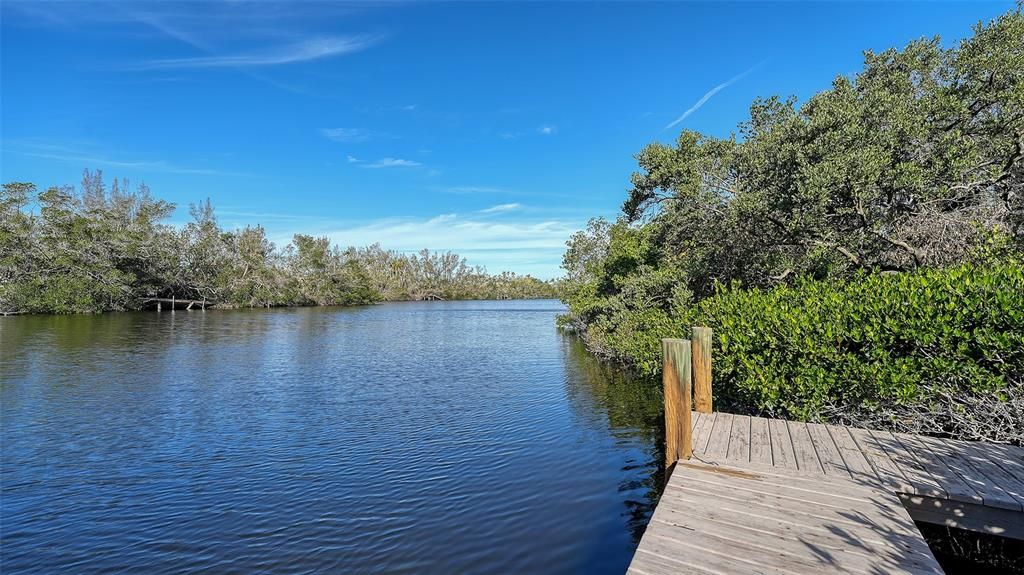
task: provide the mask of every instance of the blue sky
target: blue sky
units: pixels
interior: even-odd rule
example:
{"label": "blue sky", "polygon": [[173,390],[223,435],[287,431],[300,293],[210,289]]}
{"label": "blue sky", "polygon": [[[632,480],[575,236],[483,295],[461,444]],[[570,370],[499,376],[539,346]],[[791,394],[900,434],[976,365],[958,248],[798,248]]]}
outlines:
{"label": "blue sky", "polygon": [[947,45],[970,34],[971,25],[1012,8],[1014,2],[644,3],[374,3],[219,1],[191,3],[30,1],[2,3],[2,128],[2,181],[33,181],[41,187],[77,183],[85,167],[148,184],[155,195],[179,204],[174,223],[187,219],[187,204],[210,197],[227,228],[260,222],[279,245],[298,232],[328,236],[341,245],[382,244],[386,248],[454,250],[493,272],[505,270],[555,277],[566,238],[593,216],[615,216],[628,188],[634,154],[650,141],[671,141],[684,127],[726,137],[744,117],[753,98],[778,94],[804,98],[828,86],[834,76],[859,70],[864,49],[882,50],[922,36],[941,35]]}

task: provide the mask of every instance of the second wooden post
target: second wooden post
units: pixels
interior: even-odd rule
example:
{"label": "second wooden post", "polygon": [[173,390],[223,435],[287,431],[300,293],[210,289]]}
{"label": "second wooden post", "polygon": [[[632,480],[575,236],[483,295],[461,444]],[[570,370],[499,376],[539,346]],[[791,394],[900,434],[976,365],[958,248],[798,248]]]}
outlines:
{"label": "second wooden post", "polygon": [[662,339],[663,361],[663,381],[664,389],[666,436],[666,467],[671,466],[679,459],[689,459],[692,455],[692,405],[691,344],[690,340],[674,339]]}
{"label": "second wooden post", "polygon": [[692,327],[692,353],[694,401],[696,411],[704,413],[711,413],[713,409],[712,388],[712,329],[707,327]]}

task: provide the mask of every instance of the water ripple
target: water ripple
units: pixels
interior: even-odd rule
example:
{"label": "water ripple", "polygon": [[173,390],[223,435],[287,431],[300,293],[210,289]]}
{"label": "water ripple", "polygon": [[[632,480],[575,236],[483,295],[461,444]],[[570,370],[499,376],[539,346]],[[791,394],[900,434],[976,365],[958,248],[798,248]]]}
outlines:
{"label": "water ripple", "polygon": [[622,573],[659,494],[657,389],[597,365],[575,341],[554,329],[557,302],[454,302],[386,305],[364,308],[113,314],[88,317],[19,317],[0,320],[0,429],[3,441],[0,494],[0,556],[4,573],[371,573]]}

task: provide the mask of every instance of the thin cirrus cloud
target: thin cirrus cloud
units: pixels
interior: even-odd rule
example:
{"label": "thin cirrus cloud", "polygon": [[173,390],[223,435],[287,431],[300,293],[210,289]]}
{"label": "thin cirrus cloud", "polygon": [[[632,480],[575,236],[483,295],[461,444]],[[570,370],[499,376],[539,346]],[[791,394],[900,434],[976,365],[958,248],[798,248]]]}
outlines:
{"label": "thin cirrus cloud", "polygon": [[140,69],[216,68],[231,68],[266,67],[311,61],[365,50],[379,41],[379,36],[364,36],[310,38],[299,42],[246,53],[200,56],[194,57],[151,60],[134,67]]}
{"label": "thin cirrus cloud", "polygon": [[[587,193],[566,193],[542,191],[535,191],[489,186],[462,185],[458,186],[438,187],[433,188],[434,191],[448,194],[463,195],[495,195],[502,196],[543,198],[547,200],[554,198],[560,198],[576,200],[591,200],[593,196]],[[523,207],[517,203],[517,207]]]}
{"label": "thin cirrus cloud", "polygon": [[361,143],[373,140],[381,140],[398,139],[398,136],[389,133],[361,128],[348,128],[341,127],[337,128],[323,128],[319,131],[324,137],[333,141],[341,143]]}
{"label": "thin cirrus cloud", "polygon": [[523,206],[518,203],[507,203],[496,205],[479,211],[481,212],[479,213],[490,214],[500,213],[514,211],[519,209]]}
{"label": "thin cirrus cloud", "polygon": [[333,141],[344,143],[356,143],[368,141],[372,138],[372,133],[368,130],[357,128],[323,128],[320,131],[323,136]]}
{"label": "thin cirrus cloud", "polygon": [[[498,138],[505,140],[516,140],[533,132],[527,131],[506,131],[497,134]],[[536,133],[545,136],[550,136],[558,133],[558,127],[554,125],[546,124],[536,127]]]}
{"label": "thin cirrus cloud", "polygon": [[662,131],[667,130],[677,125],[685,120],[692,114],[699,110],[702,106],[720,91],[732,85],[745,77],[761,66],[765,62],[763,61],[724,82],[717,85],[705,93],[699,100],[676,119],[664,127]]}
{"label": "thin cirrus cloud", "polygon": [[186,166],[163,160],[126,158],[116,151],[89,146],[38,141],[26,141],[10,140],[5,143],[3,151],[25,156],[53,160],[78,166],[106,167],[148,173],[159,173],[216,176],[233,176],[246,175],[242,173],[211,168]]}
{"label": "thin cirrus cloud", "polygon": [[377,169],[388,168],[403,168],[422,167],[422,163],[412,160],[398,158],[386,157],[372,162],[349,155],[346,159],[348,163],[357,164],[365,168]]}
{"label": "thin cirrus cloud", "polygon": [[498,194],[509,193],[509,191],[501,188],[486,186],[449,186],[451,187],[444,188],[443,191],[454,194]]}

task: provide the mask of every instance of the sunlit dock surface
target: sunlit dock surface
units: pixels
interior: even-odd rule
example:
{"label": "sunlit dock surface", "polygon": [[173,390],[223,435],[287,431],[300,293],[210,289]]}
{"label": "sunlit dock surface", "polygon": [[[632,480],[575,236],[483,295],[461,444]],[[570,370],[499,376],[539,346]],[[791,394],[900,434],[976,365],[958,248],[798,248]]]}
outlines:
{"label": "sunlit dock surface", "polygon": [[913,521],[922,521],[1024,540],[1024,447],[958,441],[837,426],[714,413],[692,413],[693,458],[677,462],[628,572],[649,575],[676,573],[938,573],[942,571]]}

